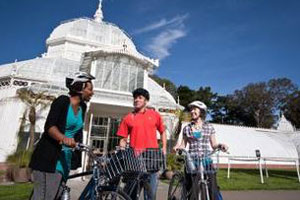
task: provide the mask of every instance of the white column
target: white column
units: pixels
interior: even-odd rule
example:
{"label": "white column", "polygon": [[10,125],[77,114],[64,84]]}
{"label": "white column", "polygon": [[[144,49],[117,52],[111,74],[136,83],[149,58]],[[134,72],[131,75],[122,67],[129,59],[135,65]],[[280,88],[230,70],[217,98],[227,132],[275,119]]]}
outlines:
{"label": "white column", "polygon": [[231,166],[230,159],[228,156],[228,169],[227,176],[228,180],[230,177],[230,170]]}
{"label": "white column", "polygon": [[300,184],[300,180],[299,167],[299,159],[298,159],[295,161],[297,173],[299,182]]}
{"label": "white column", "polygon": [[92,59],[91,67],[90,71],[91,75],[96,76],[96,72],[97,60],[94,60]]}
{"label": "white column", "polygon": [[144,70],[144,79],[143,83],[144,81],[143,85],[145,89],[148,89],[148,74],[147,70]]}
{"label": "white column", "polygon": [[262,161],[261,160],[263,159],[259,158],[258,162],[259,160],[259,168],[261,180],[262,185],[264,182],[263,176],[262,165]]}

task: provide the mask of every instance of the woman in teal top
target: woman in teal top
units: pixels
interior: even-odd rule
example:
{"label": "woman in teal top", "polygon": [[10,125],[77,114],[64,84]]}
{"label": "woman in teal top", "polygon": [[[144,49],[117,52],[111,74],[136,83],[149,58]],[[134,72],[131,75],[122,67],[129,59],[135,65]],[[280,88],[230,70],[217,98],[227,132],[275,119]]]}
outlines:
{"label": "woman in teal top", "polygon": [[66,86],[69,90],[69,96],[62,95],[53,101],[45,124],[44,130],[45,130],[33,153],[30,163],[30,167],[32,170],[32,174],[34,182],[34,190],[31,199],[36,200],[55,200],[59,195],[59,188],[67,179],[70,169],[75,169],[81,166],[81,152],[72,151],[77,142],[82,142],[82,133],[84,117],[86,106],[85,102],[89,101],[93,95],[93,87],[92,80],[95,78],[86,72],[78,72],[73,75],[66,77]]}
{"label": "woman in teal top", "polygon": [[[76,115],[70,103],[68,110],[66,123],[65,132],[65,137],[70,138],[74,138],[75,134],[80,131],[83,127],[82,110],[79,106],[78,110]],[[62,149],[61,154],[57,162],[56,167],[56,171],[62,174],[62,178],[66,181],[69,174],[70,168],[71,170],[72,149],[66,145],[62,145]]]}

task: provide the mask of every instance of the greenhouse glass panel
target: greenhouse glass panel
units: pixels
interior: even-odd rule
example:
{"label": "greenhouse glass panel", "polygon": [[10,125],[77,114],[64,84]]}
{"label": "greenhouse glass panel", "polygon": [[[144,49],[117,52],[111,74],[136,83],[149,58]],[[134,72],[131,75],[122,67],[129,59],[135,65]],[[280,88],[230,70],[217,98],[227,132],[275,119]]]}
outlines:
{"label": "greenhouse glass panel", "polygon": [[136,84],[137,68],[135,67],[131,67],[130,70],[129,89],[130,92],[134,90],[136,88]]}
{"label": "greenhouse glass panel", "polygon": [[104,76],[103,81],[103,88],[106,89],[111,89],[111,85],[113,70],[112,66],[114,65],[110,62],[107,62],[105,66]]}
{"label": "greenhouse glass panel", "polygon": [[116,62],[118,63],[114,63],[113,72],[113,77],[112,88],[110,89],[115,90],[119,90],[120,80],[119,81],[120,77],[120,63]]}
{"label": "greenhouse glass panel", "polygon": [[99,60],[97,60],[96,68],[95,81],[95,87],[98,88],[102,88],[103,77],[104,71],[104,62],[103,62]]}
{"label": "greenhouse glass panel", "polygon": [[135,87],[139,88],[144,87],[144,69],[142,68],[138,68],[137,82],[137,86]]}
{"label": "greenhouse glass panel", "polygon": [[129,67],[128,65],[124,65],[123,63],[121,71],[122,80],[121,78],[121,91],[128,91],[128,85],[129,71]]}

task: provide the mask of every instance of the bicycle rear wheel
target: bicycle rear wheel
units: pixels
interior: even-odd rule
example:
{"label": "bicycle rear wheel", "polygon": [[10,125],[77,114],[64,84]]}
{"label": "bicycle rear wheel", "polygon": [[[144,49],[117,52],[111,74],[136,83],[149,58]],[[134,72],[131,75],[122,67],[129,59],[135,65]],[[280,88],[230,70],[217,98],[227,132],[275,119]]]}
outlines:
{"label": "bicycle rear wheel", "polygon": [[185,193],[184,176],[181,174],[183,173],[175,173],[172,178],[169,184],[168,195],[168,200],[181,200],[185,199]]}
{"label": "bicycle rear wheel", "polygon": [[100,196],[96,199],[99,200],[131,200],[131,198],[124,192],[120,190],[108,190],[100,192]]}

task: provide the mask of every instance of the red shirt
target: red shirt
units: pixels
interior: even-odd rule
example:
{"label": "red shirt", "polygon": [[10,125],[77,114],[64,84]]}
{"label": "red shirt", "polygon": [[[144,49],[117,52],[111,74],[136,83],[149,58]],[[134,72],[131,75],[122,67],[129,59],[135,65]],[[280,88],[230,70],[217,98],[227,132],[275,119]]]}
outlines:
{"label": "red shirt", "polygon": [[159,113],[154,110],[150,109],[146,109],[145,112],[134,113],[130,113],[125,116],[122,121],[118,130],[117,135],[127,138],[130,134],[130,146],[137,149],[152,148],[158,148],[158,145],[156,133],[157,129],[162,135],[165,129],[162,118]]}

